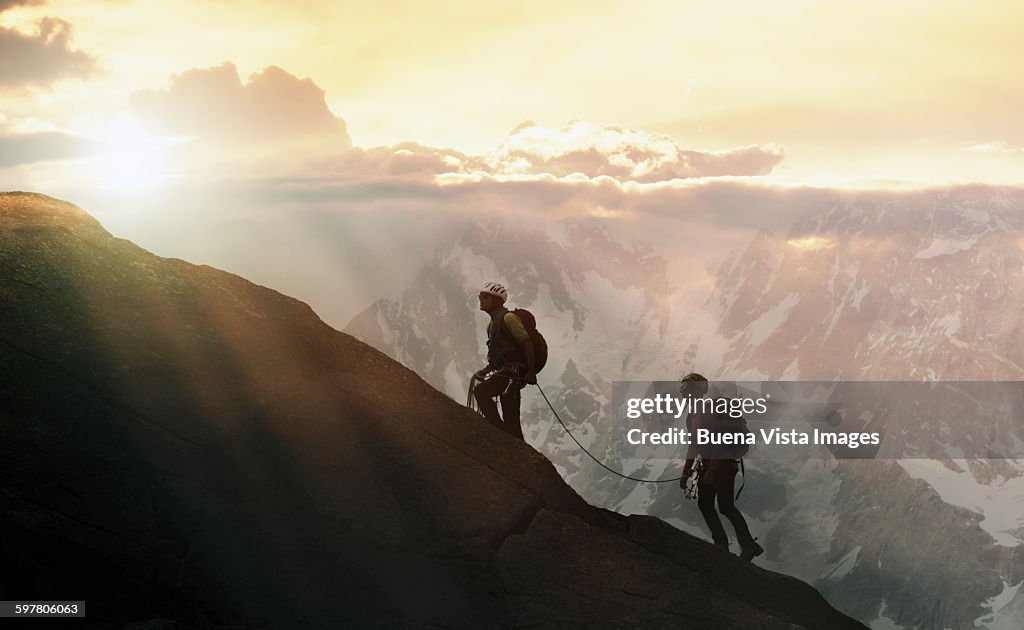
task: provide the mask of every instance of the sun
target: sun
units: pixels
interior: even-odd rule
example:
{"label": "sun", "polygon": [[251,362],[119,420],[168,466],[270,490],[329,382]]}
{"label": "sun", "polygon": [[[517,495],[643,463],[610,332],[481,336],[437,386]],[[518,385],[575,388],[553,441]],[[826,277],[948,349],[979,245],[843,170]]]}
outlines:
{"label": "sun", "polygon": [[126,114],[119,114],[107,126],[102,136],[103,150],[93,161],[96,171],[97,184],[103,188],[121,191],[140,191],[153,189],[165,179],[165,166],[163,162],[162,139],[149,133],[136,117]]}

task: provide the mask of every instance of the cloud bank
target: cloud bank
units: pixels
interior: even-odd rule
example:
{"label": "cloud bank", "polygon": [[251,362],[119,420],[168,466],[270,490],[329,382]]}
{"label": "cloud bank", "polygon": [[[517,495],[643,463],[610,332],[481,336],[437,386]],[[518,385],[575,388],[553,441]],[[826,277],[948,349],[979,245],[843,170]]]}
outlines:
{"label": "cloud bank", "polygon": [[131,108],[150,125],[153,131],[164,135],[193,136],[208,140],[247,145],[310,140],[328,142],[339,151],[351,147],[351,141],[344,121],[333,114],[327,106],[324,91],[310,79],[301,79],[274,65],[251,76],[243,83],[234,64],[226,62],[218,67],[189,70],[173,77],[168,90],[139,92],[132,99]]}
{"label": "cloud bank", "polygon": [[[67,22],[57,18],[47,17],[40,20],[34,33],[24,33],[11,28],[0,27],[0,89],[47,87],[58,80],[69,78],[85,78],[96,69],[96,58],[86,52],[72,48],[72,26]],[[0,12],[12,7],[29,3],[8,1],[0,6]]]}
{"label": "cloud bank", "polygon": [[12,8],[20,6],[37,6],[43,4],[43,0],[0,0],[0,13]]}
{"label": "cloud bank", "polygon": [[520,182],[553,178],[580,181],[585,179],[610,178],[621,183],[654,183],[685,179],[732,176],[757,176],[769,174],[783,158],[783,150],[776,145],[744,147],[720,152],[704,152],[685,150],[669,137],[637,130],[580,121],[574,121],[558,128],[543,127],[531,122],[520,124],[489,153],[475,156],[448,149],[430,147],[410,142],[388,147],[356,149],[318,165],[342,180],[377,177],[413,177],[424,178],[459,175],[482,177],[491,176],[500,180]]}
{"label": "cloud bank", "polygon": [[0,168],[46,161],[65,160],[80,158],[97,153],[101,148],[100,143],[90,139],[60,132],[42,132],[5,135],[0,135]]}
{"label": "cloud bank", "polygon": [[684,150],[670,137],[637,130],[578,121],[574,121],[558,128],[546,128],[529,121],[518,125],[486,159],[494,174],[550,174],[558,178],[578,173],[590,177],[608,176],[623,181],[633,181],[647,183],[677,179],[702,177],[767,175],[784,157],[781,148],[773,145],[765,147],[751,146],[718,153],[709,153]]}

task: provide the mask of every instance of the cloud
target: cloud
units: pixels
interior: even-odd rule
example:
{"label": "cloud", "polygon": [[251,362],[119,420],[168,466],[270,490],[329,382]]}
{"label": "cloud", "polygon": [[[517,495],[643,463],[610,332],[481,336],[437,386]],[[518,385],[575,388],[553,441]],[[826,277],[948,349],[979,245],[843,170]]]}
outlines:
{"label": "cloud", "polygon": [[721,152],[707,153],[688,151],[681,152],[694,172],[699,174],[694,177],[747,176],[760,176],[770,174],[783,158],[783,150],[779,145],[771,144],[766,146],[754,145]]}
{"label": "cloud", "polygon": [[[57,18],[47,17],[38,21],[36,33],[25,33],[9,28],[0,27],[0,88],[45,87],[60,79],[86,77],[96,69],[96,59],[91,54],[71,48],[72,26],[67,22]],[[27,3],[7,1],[0,10]]]}
{"label": "cloud", "polygon": [[976,153],[999,154],[1007,154],[1024,153],[1024,148],[1020,147],[1014,147],[1005,141],[996,141],[994,142],[986,143],[968,146],[961,149],[964,151]]}
{"label": "cloud", "polygon": [[59,132],[42,132],[38,133],[0,135],[0,168],[46,161],[65,160],[79,158],[95,154],[101,150],[100,143],[80,136]]}
{"label": "cloud", "polygon": [[[226,63],[214,68],[192,69],[173,77],[167,90],[136,92],[104,129],[93,128],[86,137],[60,129],[18,128],[0,115],[0,168],[36,162],[66,160],[122,150],[126,140],[160,151],[174,172],[208,179],[217,175],[235,178],[242,174],[249,177],[281,172],[283,160],[298,166],[330,154],[347,169],[362,161],[362,165],[353,171],[360,176],[409,175],[419,170],[438,170],[433,162],[446,159],[436,151],[410,143],[389,149],[349,152],[351,141],[344,122],[328,109],[323,91],[311,79],[300,79],[274,65],[254,74],[243,84],[234,64]],[[117,123],[120,119],[132,122],[129,139]]]}
{"label": "cloud", "polygon": [[345,122],[330,111],[326,103],[324,91],[310,79],[301,79],[274,65],[249,77],[248,82],[243,83],[234,64],[227,62],[219,66],[205,69],[192,69],[173,77],[167,90],[136,93],[132,100],[132,108],[154,133],[165,135],[196,136],[200,138],[243,145],[276,144],[303,141],[329,142],[335,149],[348,149],[351,145]]}
{"label": "cloud", "polygon": [[784,152],[777,146],[751,146],[720,153],[708,153],[681,149],[676,142],[667,136],[626,128],[576,121],[558,128],[547,128],[528,122],[518,125],[486,160],[493,174],[550,174],[558,178],[578,173],[588,177],[609,176],[621,181],[654,182],[695,177],[767,175],[781,160]]}
{"label": "cloud", "polygon": [[671,138],[635,130],[576,121],[559,128],[545,128],[528,121],[517,126],[489,154],[469,155],[451,149],[430,147],[411,142],[402,143],[391,147],[357,148],[311,165],[309,173],[342,182],[380,178],[399,178],[441,181],[448,184],[468,184],[486,180],[493,185],[504,183],[522,188],[532,181],[539,187],[558,180],[573,187],[584,181],[605,178],[618,183],[650,184],[713,177],[767,175],[782,160],[782,149],[774,145],[745,147],[719,152],[703,152],[681,149]]}
{"label": "cloud", "polygon": [[37,6],[43,4],[43,0],[0,0],[0,13],[12,8],[20,6]]}
{"label": "cloud", "polygon": [[[489,173],[448,173],[434,177],[411,175],[381,177],[378,170],[366,178],[349,171],[346,178],[330,174],[310,176],[254,179],[246,183],[247,199],[291,207],[314,207],[329,211],[345,212],[384,208],[415,213],[470,213],[492,211],[533,221],[586,217],[621,220],[641,225],[660,225],[662,231],[708,228],[743,231],[762,228],[783,232],[799,217],[840,203],[841,192],[832,188],[788,187],[750,177],[698,178],[651,183],[625,182],[606,176],[591,178],[555,177],[551,175],[493,175]],[[653,230],[648,239],[659,236]]]}
{"label": "cloud", "polygon": [[452,149],[434,148],[411,142],[404,142],[390,147],[356,148],[316,163],[311,167],[313,171],[327,175],[340,181],[346,181],[397,177],[409,179],[432,179],[436,176],[448,173],[468,173],[488,170],[488,165],[482,158],[467,155]]}
{"label": "cloud", "polygon": [[[782,149],[774,145],[751,146],[718,152],[685,151],[672,138],[637,130],[578,121],[556,128],[544,128],[528,120],[515,127],[492,151],[479,155],[407,142],[388,147],[352,147],[328,156],[298,153],[288,154],[289,168],[248,168],[245,180],[230,177],[232,190],[218,188],[218,195],[244,197],[249,203],[350,210],[371,208],[417,212],[475,212],[481,210],[537,215],[550,218],[588,216],[605,218],[632,217],[676,218],[704,224],[774,224],[828,201],[829,194],[819,189],[778,189],[758,181],[759,176],[769,173],[782,158]],[[159,95],[174,104],[178,113],[197,112],[210,99],[243,110],[238,93],[244,89],[232,64],[208,70],[190,71],[176,78],[170,90]],[[196,127],[168,127],[162,133],[196,134]],[[219,170],[205,170],[202,175],[216,188]],[[203,97],[185,108],[191,94]],[[188,114],[187,121],[202,120],[198,114]],[[317,87],[318,103],[324,102]],[[277,69],[285,77],[295,78]]]}

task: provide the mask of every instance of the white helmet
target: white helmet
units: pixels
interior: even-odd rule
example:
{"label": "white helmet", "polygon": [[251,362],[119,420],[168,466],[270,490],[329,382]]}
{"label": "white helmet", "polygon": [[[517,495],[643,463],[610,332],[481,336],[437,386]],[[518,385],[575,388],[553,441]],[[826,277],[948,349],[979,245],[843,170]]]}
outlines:
{"label": "white helmet", "polygon": [[493,282],[486,282],[481,290],[481,293],[486,293],[500,298],[503,302],[506,301],[508,296],[505,287],[500,284]]}

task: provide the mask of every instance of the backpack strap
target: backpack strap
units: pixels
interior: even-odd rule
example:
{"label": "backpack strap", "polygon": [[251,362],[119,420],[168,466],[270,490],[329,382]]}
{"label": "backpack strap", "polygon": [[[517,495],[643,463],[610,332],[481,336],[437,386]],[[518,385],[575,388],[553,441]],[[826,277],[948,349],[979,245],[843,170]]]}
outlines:
{"label": "backpack strap", "polygon": [[512,313],[513,311],[506,310],[502,315],[500,319],[500,334],[508,339],[512,339],[511,335],[506,324],[505,319],[508,313]]}
{"label": "backpack strap", "polygon": [[491,342],[498,338],[499,333],[504,333],[505,324],[504,319],[505,315],[509,312],[507,309],[502,309],[502,313],[498,319],[498,326],[493,326],[493,316],[492,319],[492,323],[488,341]]}

